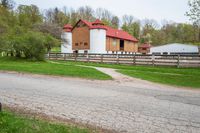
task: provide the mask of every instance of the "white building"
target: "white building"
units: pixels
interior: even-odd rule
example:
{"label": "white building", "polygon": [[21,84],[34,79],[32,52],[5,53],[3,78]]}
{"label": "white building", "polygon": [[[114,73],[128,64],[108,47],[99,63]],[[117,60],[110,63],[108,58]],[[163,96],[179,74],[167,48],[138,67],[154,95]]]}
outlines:
{"label": "white building", "polygon": [[150,49],[150,53],[153,54],[192,54],[199,53],[199,50],[198,46],[186,44],[172,43],[174,44],[168,44],[160,46],[152,47]]}

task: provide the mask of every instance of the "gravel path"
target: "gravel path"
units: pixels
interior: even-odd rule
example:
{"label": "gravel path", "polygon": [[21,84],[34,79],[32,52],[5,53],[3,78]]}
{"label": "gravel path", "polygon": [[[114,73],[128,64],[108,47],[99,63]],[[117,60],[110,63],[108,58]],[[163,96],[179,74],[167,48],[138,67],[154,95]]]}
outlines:
{"label": "gravel path", "polygon": [[108,129],[114,129],[120,132],[139,133],[143,132],[154,133],[156,132],[169,133],[173,132],[178,133],[199,133],[200,129],[200,91],[182,89],[163,85],[154,84],[149,82],[127,77],[116,72],[112,69],[102,68],[98,68],[99,70],[111,75],[114,77],[115,81],[105,81],[87,80],[75,78],[68,78],[48,76],[13,73],[0,72],[0,101],[9,106],[16,107],[21,107],[41,113],[44,113],[50,116],[54,116],[72,120],[76,122],[85,123]]}

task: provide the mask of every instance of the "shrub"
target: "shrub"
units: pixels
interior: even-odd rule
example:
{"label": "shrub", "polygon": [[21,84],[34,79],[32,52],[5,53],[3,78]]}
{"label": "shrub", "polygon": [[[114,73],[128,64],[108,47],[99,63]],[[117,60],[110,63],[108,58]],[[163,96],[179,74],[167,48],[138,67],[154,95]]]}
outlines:
{"label": "shrub", "polygon": [[10,42],[9,46],[13,47],[14,55],[17,57],[24,57],[28,59],[40,60],[44,60],[45,54],[45,38],[43,34],[36,32],[26,32],[28,33],[21,34],[13,37],[13,36],[11,37],[9,42]]}
{"label": "shrub", "polygon": [[43,35],[43,34],[35,32],[27,32],[29,33],[25,35],[24,38],[24,45],[23,52],[26,58],[40,60],[44,60],[45,54],[45,39]]}

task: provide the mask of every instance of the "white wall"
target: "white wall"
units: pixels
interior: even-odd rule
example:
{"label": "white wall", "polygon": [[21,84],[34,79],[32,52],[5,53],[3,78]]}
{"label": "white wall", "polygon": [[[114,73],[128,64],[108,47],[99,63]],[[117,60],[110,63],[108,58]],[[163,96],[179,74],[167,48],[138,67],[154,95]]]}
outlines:
{"label": "white wall", "polygon": [[173,53],[194,53],[198,52],[198,47],[196,46],[183,44],[179,44],[175,43],[176,44],[170,44],[161,46],[153,47],[150,49],[150,53],[162,53],[167,52],[168,54]]}
{"label": "white wall", "polygon": [[107,53],[106,48],[106,30],[102,29],[91,29],[90,32],[90,50],[87,52],[90,53],[105,54]]}
{"label": "white wall", "polygon": [[[72,33],[70,32],[63,32],[61,36],[62,41],[61,46],[61,53],[73,53],[72,46]],[[62,40],[64,40],[68,41],[66,42]]]}

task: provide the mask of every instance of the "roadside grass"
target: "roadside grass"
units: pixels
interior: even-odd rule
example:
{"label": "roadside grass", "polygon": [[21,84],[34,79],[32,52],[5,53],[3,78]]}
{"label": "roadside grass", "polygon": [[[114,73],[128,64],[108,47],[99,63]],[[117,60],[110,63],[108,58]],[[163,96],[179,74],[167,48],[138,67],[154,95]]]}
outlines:
{"label": "roadside grass", "polygon": [[14,71],[21,72],[25,72],[39,74],[53,75],[64,76],[77,77],[90,79],[107,80],[112,79],[110,76],[103,73],[93,68],[86,68],[73,65],[69,65],[55,64],[43,61],[33,61],[22,59],[18,59],[10,57],[0,57],[0,70]]}
{"label": "roadside grass", "polygon": [[2,111],[4,112],[0,112],[0,133],[88,133],[90,132],[89,129],[86,129],[70,125],[68,125],[52,123],[38,119],[34,118],[30,118],[13,113],[9,111]]}
{"label": "roadside grass", "polygon": [[168,67],[164,67],[154,66],[156,67],[150,66],[136,66],[126,65],[106,64],[90,63],[78,62],[74,62],[58,61],[69,65],[73,65],[75,64],[100,67],[112,68],[117,69],[117,71],[123,74],[133,77],[141,79],[146,80],[153,82],[165,84],[170,85],[183,87],[200,88],[200,68],[184,68]]}

